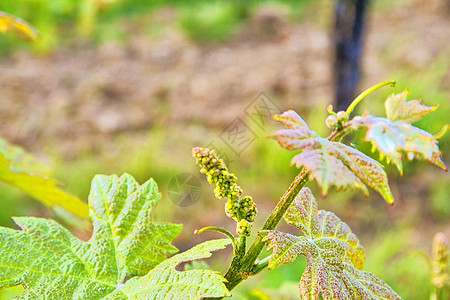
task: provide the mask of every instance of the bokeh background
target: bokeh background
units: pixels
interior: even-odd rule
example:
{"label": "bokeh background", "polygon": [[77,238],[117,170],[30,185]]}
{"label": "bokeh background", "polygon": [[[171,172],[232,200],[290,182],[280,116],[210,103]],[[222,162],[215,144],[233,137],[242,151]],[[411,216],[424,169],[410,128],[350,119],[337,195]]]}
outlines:
{"label": "bokeh background", "polygon": [[[175,242],[177,247],[184,250],[205,239],[218,236],[210,233],[193,236],[193,230],[209,225],[221,226],[234,232],[234,224],[223,213],[224,202],[214,198],[212,190],[200,173],[190,152],[193,146],[211,146],[226,156],[230,170],[236,174],[245,193],[254,197],[259,209],[256,228],[262,223],[298,171],[288,163],[293,155],[265,137],[279,128],[267,119],[255,121],[249,111],[268,102],[273,109],[295,109],[316,131],[325,136],[329,132],[324,123],[327,105],[334,102],[333,64],[334,60],[333,41],[335,1],[328,0],[266,1],[245,1],[44,0],[0,1],[0,9],[31,22],[39,31],[41,38],[33,42],[25,41],[13,34],[0,35],[0,136],[26,149],[52,168],[54,178],[63,183],[67,191],[87,200],[93,175],[128,172],[142,182],[152,177],[157,181],[163,196],[155,215],[155,219],[185,224],[183,232]],[[406,163],[402,178],[392,166],[386,166],[396,203],[390,207],[374,192],[366,199],[361,192],[331,192],[322,200],[315,181],[310,184],[318,198],[320,208],[333,211],[352,228],[367,250],[366,269],[385,280],[405,299],[427,299],[431,289],[430,278],[431,270],[422,254],[430,255],[433,234],[440,231],[450,237],[450,175],[424,162]],[[397,88],[385,88],[366,99],[357,110],[384,115],[383,101],[391,93],[410,89],[409,99],[422,98],[427,106],[439,104],[441,108],[416,125],[435,134],[450,120],[450,2],[445,0],[372,0],[368,8],[363,42],[359,91],[384,80],[395,79],[398,83]],[[297,285],[306,263],[300,259],[293,263],[261,274],[235,289],[233,299],[297,299]],[[28,215],[56,218],[54,213],[18,190],[0,183],[0,225],[14,227],[11,216]],[[200,180],[202,193],[193,205],[181,207],[168,198],[169,182],[180,173],[194,174]],[[229,128],[237,119],[252,133],[250,142],[237,150],[230,146]],[[439,140],[445,162],[450,163],[450,133]],[[218,270],[225,270],[231,255],[218,253],[212,263]],[[89,239],[89,234],[72,228],[82,238]],[[0,299],[9,299],[11,291],[2,291]],[[369,154],[367,144],[360,148]],[[292,231],[282,223],[281,228]]]}

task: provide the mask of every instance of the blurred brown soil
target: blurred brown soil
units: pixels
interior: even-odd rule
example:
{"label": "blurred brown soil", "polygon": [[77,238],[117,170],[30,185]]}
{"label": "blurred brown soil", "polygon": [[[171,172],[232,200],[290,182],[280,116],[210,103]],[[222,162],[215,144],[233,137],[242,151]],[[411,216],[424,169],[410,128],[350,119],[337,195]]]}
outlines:
{"label": "blurred brown soil", "polygon": [[[80,151],[97,151],[100,144],[110,143],[113,137],[122,133],[132,133],[146,137],[149,128],[181,128],[194,124],[222,128],[231,122],[256,95],[263,91],[269,94],[282,109],[292,108],[299,111],[331,103],[333,92],[331,71],[333,58],[331,48],[332,5],[320,3],[309,7],[304,20],[295,22],[288,19],[283,11],[259,11],[228,42],[202,46],[191,41],[173,27],[174,11],[164,10],[151,18],[166,26],[156,39],[139,30],[139,24],[127,24],[129,31],[127,43],[107,42],[99,46],[81,46],[74,48],[59,49],[45,57],[36,57],[27,53],[16,53],[0,61],[0,94],[2,107],[0,111],[0,136],[35,153],[41,153],[46,145],[57,145],[58,152],[66,159],[75,159]],[[450,13],[444,1],[401,1],[371,12],[365,46],[362,88],[387,79],[398,67],[423,73],[437,57],[450,57]],[[450,93],[450,73],[447,69],[445,80],[439,85]],[[267,28],[260,25],[271,19],[276,18],[276,26]]]}

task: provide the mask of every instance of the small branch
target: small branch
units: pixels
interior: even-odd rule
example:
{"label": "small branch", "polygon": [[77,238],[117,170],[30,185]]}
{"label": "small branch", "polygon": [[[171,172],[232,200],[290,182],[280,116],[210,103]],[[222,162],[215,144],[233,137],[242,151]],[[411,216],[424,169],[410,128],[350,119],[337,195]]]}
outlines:
{"label": "small branch", "polygon": [[255,275],[257,274],[268,267],[270,260],[272,256],[273,255],[270,255],[265,258],[256,262],[252,271],[250,275],[254,276]]}
{"label": "small branch", "polygon": [[288,189],[277,204],[277,205],[274,209],[269,217],[264,224],[261,230],[271,230],[275,229],[282,217],[301,189],[305,186],[308,181],[308,172],[304,167],[299,174],[293,181]]}

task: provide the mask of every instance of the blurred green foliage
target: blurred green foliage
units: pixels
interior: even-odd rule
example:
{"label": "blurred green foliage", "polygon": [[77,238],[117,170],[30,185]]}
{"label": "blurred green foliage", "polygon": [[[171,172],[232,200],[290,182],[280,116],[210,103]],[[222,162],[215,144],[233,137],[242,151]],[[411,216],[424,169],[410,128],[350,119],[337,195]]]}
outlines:
{"label": "blurred green foliage", "polygon": [[438,178],[434,183],[431,188],[431,195],[432,212],[436,219],[444,221],[450,219],[450,191],[449,187],[450,181],[447,175],[446,177]]}
{"label": "blurred green foliage", "polygon": [[28,215],[32,215],[40,207],[39,204],[32,200],[31,196],[26,195],[21,191],[7,184],[2,182],[0,185],[0,196],[2,209],[0,209],[0,224],[3,226],[15,227],[15,224],[11,218],[13,216]]}
{"label": "blurred green foliage", "polygon": [[233,32],[239,23],[239,22],[245,15],[241,13],[240,7],[232,4],[232,2],[217,1],[206,4],[196,4],[181,7],[179,14],[179,23],[181,28],[193,39],[201,42],[222,41],[226,40]]}
{"label": "blurred green foliage", "polygon": [[[367,262],[364,269],[381,277],[400,295],[405,299],[428,299],[431,289],[431,268],[427,261],[426,256],[418,255],[418,251],[414,249],[412,243],[414,232],[409,229],[399,227],[376,235],[373,239],[378,241],[377,245],[371,245],[367,252]],[[430,239],[429,243],[431,247],[432,242]]]}
{"label": "blurred green foliage", "polygon": [[83,41],[102,41],[106,38],[111,39],[123,39],[123,33],[119,26],[122,21],[133,19],[145,19],[150,27],[158,27],[157,22],[152,22],[153,13],[164,8],[174,9],[177,14],[177,23],[179,27],[189,38],[199,42],[215,42],[227,40],[242,20],[250,16],[252,11],[261,5],[273,3],[282,4],[289,8],[293,18],[301,17],[304,5],[312,0],[246,1],[239,0],[229,1],[217,1],[195,0],[189,2],[178,0],[164,0],[156,1],[134,0],[34,0],[25,1],[5,0],[0,2],[0,11],[8,12],[28,21],[36,27],[41,34],[41,39],[30,45],[11,35],[0,36],[0,53],[8,53],[18,49],[31,48],[35,53],[45,54],[58,47],[76,44]]}

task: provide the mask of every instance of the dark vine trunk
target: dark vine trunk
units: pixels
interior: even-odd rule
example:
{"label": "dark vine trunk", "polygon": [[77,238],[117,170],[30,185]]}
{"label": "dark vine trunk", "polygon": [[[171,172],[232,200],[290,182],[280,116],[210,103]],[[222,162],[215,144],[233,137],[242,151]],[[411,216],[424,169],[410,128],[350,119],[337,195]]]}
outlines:
{"label": "dark vine trunk", "polygon": [[338,110],[345,110],[348,106],[355,96],[356,89],[360,79],[360,65],[365,25],[365,18],[369,0],[338,0],[336,4],[335,13],[334,43],[335,59],[334,69],[335,91],[335,101]]}

